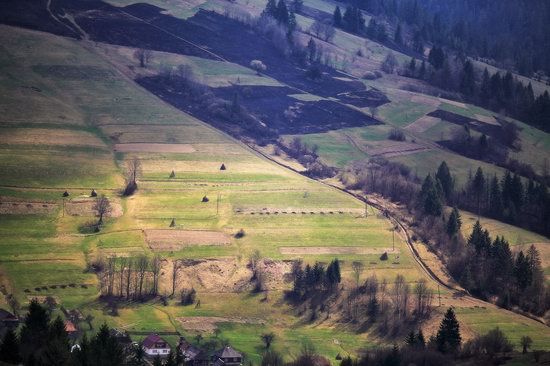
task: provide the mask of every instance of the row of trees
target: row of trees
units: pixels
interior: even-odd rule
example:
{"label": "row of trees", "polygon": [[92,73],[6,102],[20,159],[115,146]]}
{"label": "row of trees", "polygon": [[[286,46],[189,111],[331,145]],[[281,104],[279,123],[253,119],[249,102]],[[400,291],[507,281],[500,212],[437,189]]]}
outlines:
{"label": "row of trees", "polygon": [[[63,321],[59,316],[52,322],[49,311],[34,298],[29,304],[29,308],[18,334],[13,330],[8,330],[2,340],[0,347],[0,363],[8,365],[75,366],[143,366],[152,364],[147,359],[141,344],[131,347],[122,347],[107,325],[103,324],[95,335],[90,340],[86,335],[73,347]],[[170,354],[163,364],[158,357],[153,361],[153,365],[176,366],[183,365],[183,360],[181,354]]]}
{"label": "row of trees", "polygon": [[[416,208],[421,224],[420,231],[425,239],[434,243],[442,256],[446,259],[451,274],[468,290],[482,298],[496,297],[501,305],[507,308],[517,306],[526,311],[541,315],[550,308],[550,292],[545,284],[539,254],[535,246],[531,246],[526,254],[520,250],[517,254],[513,254],[507,241],[503,238],[498,237],[492,240],[487,230],[483,230],[479,222],[474,225],[472,232],[466,242],[460,233],[461,223],[461,216],[455,207],[447,219],[443,209],[445,204],[452,201],[454,196],[454,182],[446,165],[442,163],[433,179],[429,174],[423,183],[416,202]],[[506,207],[500,205],[500,212],[506,212],[507,208],[522,203],[523,193],[521,178],[507,174],[502,181],[503,190],[501,192],[496,176],[493,180],[495,199],[499,202],[507,202]],[[468,186],[456,201],[459,205],[467,200],[479,209],[487,194],[482,170],[478,169],[476,176],[468,182]]]}
{"label": "row of trees", "polygon": [[517,79],[511,72],[502,73],[498,72],[491,74],[486,67],[482,73],[477,73],[471,60],[463,57],[448,57],[442,48],[435,46],[431,50],[428,57],[429,67],[422,61],[421,63],[414,59],[402,67],[402,73],[407,76],[422,79],[443,89],[452,92],[460,92],[466,101],[476,104],[499,113],[505,113],[510,116],[547,131],[550,129],[550,95],[547,91],[536,97],[531,83],[525,84]]}
{"label": "row of trees", "polygon": [[501,306],[508,308],[518,306],[522,309],[541,316],[550,306],[550,295],[544,281],[544,276],[541,264],[540,256],[535,246],[531,245],[525,253],[521,250],[515,254],[511,251],[509,244],[504,238],[498,237],[492,240],[488,231],[483,229],[479,222],[476,222],[469,237],[465,249],[459,253],[450,253],[449,267],[452,273],[460,282],[462,286],[478,296],[485,298],[496,296]]}
{"label": "row of trees", "polygon": [[[450,203],[482,215],[527,228],[545,235],[550,235],[550,197],[547,186],[543,183],[539,183],[532,180],[527,182],[518,175],[507,171],[500,180],[496,175],[490,176],[486,175],[480,166],[474,174],[469,174],[465,186],[460,190],[454,190],[454,182],[452,178],[446,183],[441,183],[446,194],[443,198]],[[445,171],[446,177],[451,176],[446,165],[440,167],[438,171]]]}
{"label": "row of trees", "polygon": [[346,299],[344,308],[346,317],[352,322],[369,323],[377,324],[378,329],[382,334],[394,336],[400,334],[405,324],[411,321],[419,322],[430,316],[434,297],[433,290],[429,288],[426,280],[421,279],[412,286],[408,283],[402,275],[397,275],[393,282],[388,282],[385,278],[381,281],[373,274],[366,279],[364,283],[351,291]]}
{"label": "row of trees", "polygon": [[[92,265],[98,274],[100,282],[100,291],[101,295],[108,298],[113,297],[124,298],[130,300],[143,300],[149,297],[159,295],[159,288],[160,274],[162,261],[159,255],[155,256],[151,259],[144,255],[139,256],[135,258],[129,257],[118,257],[114,255],[104,259],[101,258]],[[174,294],[179,267],[179,262],[175,261],[172,279],[172,295]]]}
{"label": "row of trees", "polygon": [[327,291],[332,292],[336,291],[338,285],[341,281],[340,265],[338,259],[334,259],[326,268],[322,263],[317,262],[312,266],[308,264],[303,269],[303,263],[299,261],[294,262],[292,270],[293,283],[293,287],[288,295],[295,300],[302,301],[318,293]]}
{"label": "row of trees", "polygon": [[[381,18],[394,19],[397,24],[407,24],[411,48],[423,47],[428,43],[443,45],[459,53],[465,53],[479,57],[505,68],[514,68],[523,75],[539,77],[550,74],[550,55],[548,51],[550,38],[547,26],[544,20],[550,16],[550,10],[544,0],[531,1],[527,7],[521,0],[508,0],[504,1],[490,0],[482,2],[471,0],[460,2],[449,0],[440,1],[436,0],[421,1],[415,0],[347,0],[346,2],[375,15]],[[525,21],[530,27],[522,27]]]}
{"label": "row of trees", "polygon": [[531,223],[541,231],[548,230],[548,221],[550,217],[548,205],[548,195],[544,185],[533,182],[525,189],[521,178],[508,173],[499,181],[495,176],[489,183],[480,168],[474,176],[469,178],[465,188],[458,189],[446,163],[442,162],[435,175],[428,175],[420,185],[417,177],[398,164],[392,164],[381,161],[375,163],[371,161],[367,166],[355,166],[355,170],[349,170],[342,175],[342,179],[348,188],[362,189],[368,192],[377,192],[407,205],[415,214],[418,225],[413,229],[425,241],[432,244],[433,248],[443,257],[451,273],[464,287],[483,298],[496,297],[501,305],[509,308],[516,306],[535,314],[542,314],[550,308],[550,292],[543,280],[539,256],[535,247],[530,247],[527,253],[520,251],[513,255],[508,242],[502,238],[491,239],[488,232],[484,230],[477,223],[470,238],[466,241],[461,233],[461,218],[456,206],[448,216],[445,212],[446,205],[453,205],[489,215],[492,211],[500,219],[510,218],[510,212],[518,219],[515,223]]}
{"label": "row of trees", "polygon": [[52,322],[49,312],[34,299],[30,302],[28,312],[23,320],[23,324],[18,334],[13,330],[8,330],[2,341],[0,348],[0,361],[10,364],[38,365],[51,366],[57,365],[92,366],[99,366],[122,365],[125,359],[125,354],[115,338],[111,336],[107,326],[103,325],[97,334],[90,341],[85,336],[80,345],[71,352],[71,343],[63,321],[59,316]]}

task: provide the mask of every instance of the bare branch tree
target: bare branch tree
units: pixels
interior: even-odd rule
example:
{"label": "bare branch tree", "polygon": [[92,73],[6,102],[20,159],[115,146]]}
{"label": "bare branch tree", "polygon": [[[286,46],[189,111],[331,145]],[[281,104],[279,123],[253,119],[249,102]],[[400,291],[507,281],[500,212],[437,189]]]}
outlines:
{"label": "bare branch tree", "polygon": [[93,210],[96,211],[98,217],[99,217],[97,225],[99,226],[103,224],[103,219],[104,217],[112,212],[112,208],[109,199],[103,194],[100,195],[96,197],[94,205],[92,207]]}
{"label": "bare branch tree", "polygon": [[144,49],[139,49],[134,52],[134,58],[138,60],[140,64],[140,67],[145,68],[151,60],[152,58],[152,53],[150,50]]}
{"label": "bare branch tree", "polygon": [[428,314],[431,308],[433,297],[433,291],[429,288],[425,279],[420,279],[414,288],[413,291],[416,298],[416,313],[418,317],[422,317]]}
{"label": "bare branch tree", "polygon": [[130,299],[131,286],[131,279],[133,264],[134,263],[132,258],[129,258],[128,261],[126,272],[126,298],[129,299]]}
{"label": "bare branch tree", "polygon": [[124,288],[123,283],[125,277],[124,274],[125,274],[127,258],[125,257],[121,257],[119,261],[119,285],[118,283],[119,291],[119,297],[123,298],[123,292]]}
{"label": "bare branch tree", "polygon": [[352,269],[354,277],[356,281],[356,287],[360,286],[359,285],[360,277],[364,269],[364,266],[362,262],[358,261],[354,261],[352,264]]}
{"label": "bare branch tree", "polygon": [[159,279],[160,272],[161,268],[161,259],[159,255],[156,255],[151,262],[151,270],[153,277],[153,286],[151,291],[153,295],[158,295]]}
{"label": "bare branch tree", "polygon": [[171,277],[172,285],[172,289],[171,296],[174,296],[176,290],[179,270],[183,267],[183,263],[179,260],[175,260],[173,261],[172,278]]}
{"label": "bare branch tree", "polygon": [[141,162],[138,157],[134,157],[134,158],[126,162],[126,187],[124,193],[124,195],[128,196],[133,194],[137,188],[137,181],[139,177],[140,177],[142,173],[142,169]]}
{"label": "bare branch tree", "polygon": [[138,257],[136,265],[137,277],[137,295],[139,299],[142,299],[143,291],[145,283],[146,277],[147,272],[149,268],[149,262],[148,258],[144,255],[141,255],[143,256]]}

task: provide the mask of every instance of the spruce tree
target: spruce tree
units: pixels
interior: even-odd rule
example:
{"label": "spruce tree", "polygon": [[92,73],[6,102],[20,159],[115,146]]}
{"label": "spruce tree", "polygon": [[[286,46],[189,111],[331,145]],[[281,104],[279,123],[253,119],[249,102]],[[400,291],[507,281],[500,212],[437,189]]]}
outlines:
{"label": "spruce tree", "polygon": [[486,183],[482,168],[480,167],[479,166],[474,177],[472,184],[473,193],[475,197],[477,205],[477,210],[478,214],[480,214],[483,195],[485,191],[485,183]]}
{"label": "spruce tree", "polygon": [[438,185],[436,185],[430,174],[425,179],[422,186],[419,198],[420,200],[420,204],[425,215],[440,216],[442,212],[441,192],[439,192]]}
{"label": "spruce tree", "polygon": [[452,307],[448,309],[443,318],[436,336],[436,342],[438,350],[443,353],[455,353],[459,348],[461,343],[460,326],[454,311]]}
{"label": "spruce tree", "polygon": [[5,334],[0,345],[0,361],[10,364],[19,364],[21,361],[21,357],[19,353],[19,341],[16,334],[13,329],[8,329]]}
{"label": "spruce tree", "polygon": [[417,336],[417,342],[419,346],[424,347],[426,344],[425,338],[421,329],[419,329]]}
{"label": "spruce tree", "polygon": [[452,211],[447,222],[447,233],[450,237],[454,236],[458,233],[460,229],[462,224],[460,214],[458,210],[455,205]]}
{"label": "spruce tree", "polygon": [[262,15],[268,15],[272,17],[276,17],[277,9],[277,7],[276,0],[268,0],[268,1]]}
{"label": "spruce tree", "polygon": [[336,6],[333,16],[333,23],[334,27],[341,28],[342,26],[342,15],[339,6]]}
{"label": "spruce tree", "polygon": [[489,212],[491,216],[498,219],[502,216],[503,207],[502,200],[502,195],[497,177],[496,178],[496,174],[492,179],[490,188],[489,207]]}
{"label": "spruce tree", "polygon": [[452,201],[452,196],[454,192],[454,180],[451,174],[447,164],[444,160],[438,168],[436,175],[436,179],[440,182],[445,198],[448,203]]}
{"label": "spruce tree", "polygon": [[416,344],[417,346],[417,340],[415,332],[412,329],[408,334],[405,340],[405,343],[409,346],[414,347]]}
{"label": "spruce tree", "polygon": [[520,290],[524,290],[525,288],[531,284],[532,274],[530,270],[530,265],[522,250],[517,255],[514,267],[514,273],[516,280],[517,285]]}
{"label": "spruce tree", "polygon": [[401,25],[402,24],[398,24],[394,37],[394,41],[398,44],[400,45],[403,44],[402,32]]}
{"label": "spruce tree", "polygon": [[20,331],[21,353],[24,360],[28,360],[31,355],[39,352],[45,344],[48,338],[48,334],[50,317],[46,309],[37,302],[39,301],[33,298],[30,303],[28,312],[23,322],[23,325]]}

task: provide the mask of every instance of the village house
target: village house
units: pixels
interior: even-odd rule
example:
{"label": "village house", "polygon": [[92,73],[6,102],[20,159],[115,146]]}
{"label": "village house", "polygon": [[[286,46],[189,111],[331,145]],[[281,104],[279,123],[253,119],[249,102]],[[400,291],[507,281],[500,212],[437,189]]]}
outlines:
{"label": "village house", "polygon": [[228,345],[213,354],[212,358],[212,362],[213,366],[237,366],[242,365],[242,361],[243,357],[242,354],[233,349],[231,346]]}
{"label": "village house", "polygon": [[126,349],[133,345],[133,343],[129,334],[127,331],[122,331],[118,329],[114,328],[113,328],[111,329],[110,330],[110,335],[114,338],[115,338],[118,344],[124,349]]}
{"label": "village house", "polygon": [[65,325],[65,329],[69,337],[73,342],[78,338],[79,334],[79,332],[77,328],[73,322],[69,320],[65,320],[64,325]]}
{"label": "village house", "polygon": [[186,365],[191,366],[208,366],[210,360],[207,353],[199,348],[194,346],[187,341],[182,337],[181,337],[177,348],[178,352],[182,355]]}
{"label": "village house", "polygon": [[19,318],[13,314],[6,310],[2,309],[0,309],[0,336],[3,336],[7,330],[8,329],[16,329],[19,324]]}
{"label": "village house", "polygon": [[170,345],[163,339],[157,334],[151,334],[143,340],[143,348],[147,356],[154,357],[158,355],[161,357],[167,357],[171,350]]}

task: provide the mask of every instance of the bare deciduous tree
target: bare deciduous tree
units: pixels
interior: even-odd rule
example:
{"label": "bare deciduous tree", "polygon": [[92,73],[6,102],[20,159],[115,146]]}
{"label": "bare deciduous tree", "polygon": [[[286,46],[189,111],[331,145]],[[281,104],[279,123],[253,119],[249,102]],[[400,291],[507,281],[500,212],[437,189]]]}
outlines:
{"label": "bare deciduous tree", "polygon": [[364,269],[364,266],[362,262],[358,261],[354,261],[352,264],[352,269],[354,277],[356,281],[356,287],[360,286],[359,285],[360,277]]}
{"label": "bare deciduous tree", "polygon": [[421,278],[415,286],[413,291],[416,299],[416,313],[418,317],[422,317],[428,314],[430,310],[433,298],[433,292],[427,285],[427,281]]}
{"label": "bare deciduous tree", "polygon": [[151,262],[151,270],[153,277],[153,286],[150,292],[154,295],[158,295],[159,279],[160,272],[161,268],[161,259],[159,255],[156,255]]}
{"label": "bare deciduous tree", "polygon": [[130,299],[131,286],[131,278],[133,267],[133,263],[134,263],[132,258],[129,258],[128,260],[126,272],[126,298],[129,299]]}
{"label": "bare deciduous tree", "polygon": [[142,170],[141,162],[138,157],[134,157],[134,158],[126,162],[126,187],[123,195],[132,195],[137,188],[137,179],[141,176]]}
{"label": "bare deciduous tree", "polygon": [[116,255],[114,255],[109,257],[107,261],[107,265],[105,269],[105,273],[107,284],[107,296],[112,296],[113,294],[114,285],[115,279],[116,269],[115,264],[116,266]]}
{"label": "bare deciduous tree", "polygon": [[140,67],[145,68],[151,60],[152,58],[152,53],[150,50],[144,49],[139,49],[134,52],[134,58],[138,60],[140,64]]}
{"label": "bare deciduous tree", "polygon": [[137,296],[139,299],[143,299],[142,298],[146,277],[147,272],[149,268],[149,260],[145,255],[141,255],[143,256],[138,257],[136,265],[137,281]]}
{"label": "bare deciduous tree", "polygon": [[394,283],[393,292],[393,298],[396,312],[399,319],[407,317],[407,309],[410,292],[410,286],[406,283],[405,278],[401,275],[397,275]]}
{"label": "bare deciduous tree", "polygon": [[95,200],[94,204],[92,207],[93,210],[96,211],[98,217],[99,217],[97,225],[102,225],[104,216],[105,216],[111,213],[112,209],[109,199],[103,194],[102,194],[98,196],[97,196]]}
{"label": "bare deciduous tree", "polygon": [[125,257],[121,257],[119,261],[119,285],[118,283],[119,291],[119,297],[123,298],[123,292],[124,288],[123,283],[125,277],[124,275],[126,270],[126,266],[127,258]]}
{"label": "bare deciduous tree", "polygon": [[179,270],[183,267],[183,263],[179,260],[174,260],[173,263],[172,275],[171,279],[172,285],[172,289],[171,296],[174,296],[176,290],[178,278]]}

